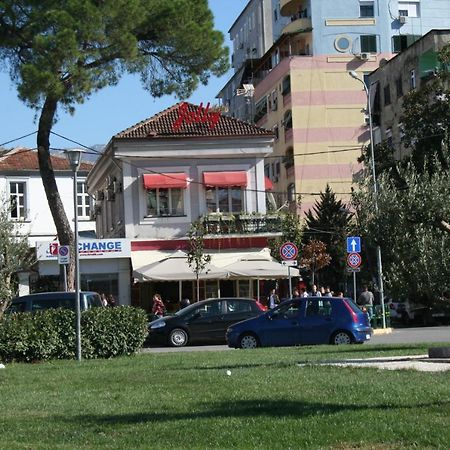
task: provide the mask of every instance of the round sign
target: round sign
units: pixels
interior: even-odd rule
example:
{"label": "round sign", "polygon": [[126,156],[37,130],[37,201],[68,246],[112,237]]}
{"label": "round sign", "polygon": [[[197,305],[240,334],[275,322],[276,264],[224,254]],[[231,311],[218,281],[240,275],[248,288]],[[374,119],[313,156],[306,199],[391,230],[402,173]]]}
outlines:
{"label": "round sign", "polygon": [[280,248],[280,253],[281,257],[285,260],[294,260],[297,258],[298,254],[298,250],[297,246],[293,243],[289,242],[285,242]]}
{"label": "round sign", "polygon": [[58,251],[59,255],[62,256],[67,256],[69,252],[69,247],[67,246],[59,246]]}
{"label": "round sign", "polygon": [[359,253],[356,253],[352,252],[354,253],[349,253],[347,257],[347,263],[349,267],[354,268],[358,268],[361,264],[362,261]]}

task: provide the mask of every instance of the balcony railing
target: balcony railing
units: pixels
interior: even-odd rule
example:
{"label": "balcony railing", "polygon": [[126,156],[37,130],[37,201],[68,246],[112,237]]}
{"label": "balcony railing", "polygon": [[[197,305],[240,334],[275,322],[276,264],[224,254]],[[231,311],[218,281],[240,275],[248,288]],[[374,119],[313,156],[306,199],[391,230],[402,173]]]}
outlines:
{"label": "balcony railing", "polygon": [[276,214],[273,215],[269,214],[265,215],[245,214],[232,215],[222,214],[211,214],[203,217],[202,221],[205,234],[247,234],[270,233],[277,233],[281,232],[281,228],[282,220],[280,216]]}

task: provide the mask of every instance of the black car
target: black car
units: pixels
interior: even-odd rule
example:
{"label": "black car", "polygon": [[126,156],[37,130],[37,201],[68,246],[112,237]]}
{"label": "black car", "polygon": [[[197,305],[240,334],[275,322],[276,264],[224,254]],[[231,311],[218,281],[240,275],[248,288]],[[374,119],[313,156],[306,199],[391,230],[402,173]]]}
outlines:
{"label": "black car", "polygon": [[148,326],[149,333],[148,344],[162,344],[177,347],[184,346],[189,343],[225,343],[225,332],[230,325],[243,320],[257,316],[263,313],[265,308],[261,303],[249,298],[216,298],[198,302],[178,311],[172,316],[167,316],[150,322]]}
{"label": "black car", "polygon": [[[76,306],[75,299],[75,292],[61,292],[44,292],[25,295],[12,299],[11,304],[8,310],[9,313],[22,312],[33,312],[48,309],[63,308],[67,308],[75,310]],[[95,307],[101,307],[103,306],[100,295],[96,292],[86,291],[80,291],[80,310],[86,310]]]}

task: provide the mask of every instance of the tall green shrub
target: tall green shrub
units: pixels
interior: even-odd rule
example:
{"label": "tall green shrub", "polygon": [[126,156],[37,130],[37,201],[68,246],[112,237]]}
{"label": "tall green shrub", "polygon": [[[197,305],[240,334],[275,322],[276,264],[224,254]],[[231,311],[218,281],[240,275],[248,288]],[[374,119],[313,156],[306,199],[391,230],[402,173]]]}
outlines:
{"label": "tall green shrub", "polygon": [[[74,311],[66,309],[51,309],[34,313],[17,313],[5,316],[0,322],[0,360],[6,362],[12,361],[29,362],[56,359],[70,359],[75,357],[75,344],[76,340]],[[124,355],[131,355],[141,348],[147,335],[147,319],[145,311],[137,308],[129,307],[119,307],[115,308],[95,308],[82,312],[81,321],[82,357],[86,359],[101,358],[108,358]]]}

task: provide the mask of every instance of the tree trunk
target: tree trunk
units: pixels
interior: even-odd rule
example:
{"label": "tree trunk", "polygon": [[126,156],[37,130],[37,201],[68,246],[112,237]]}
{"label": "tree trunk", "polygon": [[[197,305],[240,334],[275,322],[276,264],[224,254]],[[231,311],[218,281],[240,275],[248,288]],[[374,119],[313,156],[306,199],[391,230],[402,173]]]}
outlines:
{"label": "tree trunk", "polygon": [[75,277],[74,271],[75,267],[74,235],[71,228],[60,197],[50,157],[50,134],[56,112],[58,101],[52,97],[47,97],[43,106],[39,120],[37,139],[37,146],[40,172],[48,203],[57,232],[60,245],[70,245],[71,249],[70,262],[68,266],[67,283],[69,290],[73,290]]}

